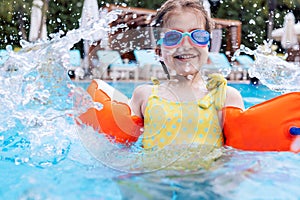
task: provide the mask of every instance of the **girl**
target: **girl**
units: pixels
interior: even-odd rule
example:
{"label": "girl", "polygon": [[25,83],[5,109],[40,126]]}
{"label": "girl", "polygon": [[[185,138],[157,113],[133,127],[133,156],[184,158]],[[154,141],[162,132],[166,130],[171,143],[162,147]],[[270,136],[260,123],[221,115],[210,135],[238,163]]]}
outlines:
{"label": "girl", "polygon": [[168,145],[179,144],[207,144],[219,147],[223,145],[222,122],[222,107],[227,106],[233,106],[245,109],[242,98],[238,91],[228,86],[226,81],[221,75],[213,74],[207,84],[203,81],[200,69],[206,63],[208,58],[209,32],[211,31],[209,18],[199,0],[167,0],[158,11],[154,21],[155,31],[158,31],[158,45],[156,52],[165,65],[169,78],[165,83],[161,84],[155,80],[153,85],[143,85],[136,88],[131,99],[131,107],[134,114],[144,119],[144,130],[142,142],[145,149],[161,149]]}

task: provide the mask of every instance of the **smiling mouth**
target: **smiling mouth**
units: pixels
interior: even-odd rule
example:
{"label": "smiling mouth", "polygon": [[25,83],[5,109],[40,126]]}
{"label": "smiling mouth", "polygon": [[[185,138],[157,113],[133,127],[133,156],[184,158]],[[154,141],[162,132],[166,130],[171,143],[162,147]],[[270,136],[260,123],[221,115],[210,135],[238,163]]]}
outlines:
{"label": "smiling mouth", "polygon": [[178,55],[176,56],[173,57],[180,60],[185,60],[192,59],[198,57],[195,55]]}

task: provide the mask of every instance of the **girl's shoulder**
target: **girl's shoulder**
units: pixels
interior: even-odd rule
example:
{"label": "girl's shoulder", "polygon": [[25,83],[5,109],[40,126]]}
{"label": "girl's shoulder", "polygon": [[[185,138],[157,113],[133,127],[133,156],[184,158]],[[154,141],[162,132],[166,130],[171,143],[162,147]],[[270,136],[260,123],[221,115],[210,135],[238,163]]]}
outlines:
{"label": "girl's shoulder", "polygon": [[235,88],[231,86],[228,86],[227,84],[227,92],[226,90],[227,94],[231,95],[235,95],[240,94],[238,90]]}
{"label": "girl's shoulder", "polygon": [[148,84],[144,84],[146,85],[140,85],[135,88],[133,92],[132,97],[130,101],[131,108],[134,114],[138,116],[143,118],[144,114],[144,111],[147,104],[148,99],[150,96],[151,95],[153,86]]}
{"label": "girl's shoulder", "polygon": [[133,96],[140,98],[145,98],[150,96],[152,92],[153,86],[154,85],[148,84],[144,84],[137,86],[134,90],[133,92]]}
{"label": "girl's shoulder", "polygon": [[225,106],[231,106],[238,107],[244,109],[244,105],[242,97],[239,91],[236,89],[230,86],[227,86],[226,93],[226,97]]}
{"label": "girl's shoulder", "polygon": [[134,90],[134,92],[143,92],[151,90],[149,91],[151,91],[153,87],[153,85],[151,84],[144,84],[137,86]]}

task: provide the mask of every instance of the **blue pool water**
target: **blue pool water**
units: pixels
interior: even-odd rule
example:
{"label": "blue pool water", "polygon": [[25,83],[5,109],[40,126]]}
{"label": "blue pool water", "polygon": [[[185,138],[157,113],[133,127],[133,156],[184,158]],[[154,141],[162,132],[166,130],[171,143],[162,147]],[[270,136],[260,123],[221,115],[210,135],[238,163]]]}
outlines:
{"label": "blue pool water", "polygon": [[[241,94],[243,98],[245,105],[246,108],[262,102],[277,96],[281,94],[278,92],[273,91],[269,89],[265,86],[260,84],[254,85],[255,84],[241,83],[229,83],[227,84],[237,89]],[[131,82],[108,82],[109,84],[120,91],[122,91],[126,96],[130,98],[134,89],[134,88],[143,83]],[[80,83],[75,83],[84,88],[88,88],[89,82],[82,82]]]}
{"label": "blue pool water", "polygon": [[[66,70],[70,67],[69,50],[82,39],[92,41],[96,30],[100,38],[105,39],[106,33],[115,32],[115,27],[109,30],[110,25],[118,16],[110,13],[103,19],[80,29],[70,31],[62,38],[60,33],[51,35],[51,40],[29,43],[21,40],[22,50],[16,54],[12,52],[12,47],[8,48],[10,56],[0,68],[0,199],[30,199],[34,200],[47,199],[103,199],[108,200],[131,199],[253,199],[299,199],[300,193],[299,187],[300,183],[299,154],[288,152],[258,152],[240,151],[227,147],[219,149],[211,149],[203,145],[199,149],[183,145],[153,153],[144,151],[136,146],[129,148],[109,142],[106,138],[87,127],[82,127],[78,125],[74,118],[93,104],[81,87],[86,88],[89,83],[81,84],[79,88],[75,87],[66,75]],[[241,91],[246,107],[254,105],[278,95],[263,86],[254,86],[243,84],[231,84]],[[277,80],[291,80],[292,75],[287,79],[287,73],[278,73],[282,76],[274,76],[273,63],[263,62],[256,66],[262,66],[263,71],[272,72],[271,76],[267,73],[256,73],[271,78],[271,83],[277,85]],[[136,84],[132,83],[126,84],[117,82],[111,84],[129,97]],[[131,51],[133,49],[125,49],[123,53]]]}
{"label": "blue pool water", "polygon": [[274,97],[279,96],[281,93],[273,91],[267,88],[266,86],[258,84],[259,85],[247,84],[246,84],[231,83],[227,84],[237,89],[241,94],[243,98],[245,106],[245,108],[249,108],[249,107],[257,104],[270,99]]}
{"label": "blue pool water", "polygon": [[[0,171],[1,175],[0,186],[0,199],[118,199],[298,199],[300,192],[298,187],[300,183],[300,172],[298,168],[300,159],[298,154],[287,152],[257,152],[239,151],[226,147],[219,150],[220,157],[207,165],[202,163],[191,168],[184,168],[161,168],[148,173],[132,173],[115,169],[95,157],[95,152],[91,153],[87,147],[88,142],[77,136],[78,131],[71,121],[63,133],[58,133],[48,142],[41,141],[42,147],[38,145],[39,151],[27,142],[26,138],[31,136],[18,130],[7,139],[5,132],[1,134]],[[278,95],[279,94],[268,90],[263,86],[255,86],[244,84],[229,84],[239,90],[243,96],[247,107]],[[116,82],[110,84],[130,97],[132,90],[139,84],[135,83],[124,83]],[[123,159],[113,152],[104,152],[100,145],[100,155],[112,160]],[[37,133],[44,135],[40,139],[50,140],[45,133]],[[86,88],[89,83],[79,83],[81,87]],[[145,167],[161,162],[154,160]],[[94,144],[90,141],[92,148]]]}

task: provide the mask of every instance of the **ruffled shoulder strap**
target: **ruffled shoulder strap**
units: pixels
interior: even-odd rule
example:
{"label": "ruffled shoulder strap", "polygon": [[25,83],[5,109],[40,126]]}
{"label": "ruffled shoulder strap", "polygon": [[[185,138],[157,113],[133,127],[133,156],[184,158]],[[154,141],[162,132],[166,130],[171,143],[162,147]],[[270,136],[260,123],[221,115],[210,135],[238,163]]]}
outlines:
{"label": "ruffled shoulder strap", "polygon": [[160,81],[156,78],[155,77],[151,77],[151,80],[153,84],[152,93],[152,95],[157,96],[158,90],[158,86],[160,85]]}
{"label": "ruffled shoulder strap", "polygon": [[221,109],[224,105],[226,97],[226,94],[227,80],[220,74],[215,73],[213,74],[208,75],[209,79],[206,86],[209,91],[209,92],[200,102],[200,106],[203,107],[208,107],[213,103],[214,103],[217,110]]}

